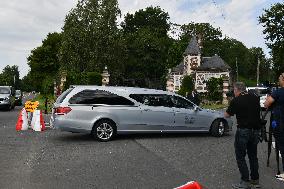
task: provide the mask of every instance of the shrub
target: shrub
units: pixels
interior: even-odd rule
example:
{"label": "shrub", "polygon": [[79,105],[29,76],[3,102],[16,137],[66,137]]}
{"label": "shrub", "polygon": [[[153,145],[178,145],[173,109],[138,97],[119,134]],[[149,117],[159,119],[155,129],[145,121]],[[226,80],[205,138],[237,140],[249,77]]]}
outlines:
{"label": "shrub", "polygon": [[221,78],[210,78],[206,83],[207,88],[208,92],[207,94],[208,100],[215,101],[222,101],[223,82],[223,79]]}
{"label": "shrub", "polygon": [[188,93],[191,92],[194,88],[194,84],[193,80],[191,76],[185,76],[182,81],[181,89],[178,91],[178,95],[179,94],[183,96],[185,96],[187,92]]}

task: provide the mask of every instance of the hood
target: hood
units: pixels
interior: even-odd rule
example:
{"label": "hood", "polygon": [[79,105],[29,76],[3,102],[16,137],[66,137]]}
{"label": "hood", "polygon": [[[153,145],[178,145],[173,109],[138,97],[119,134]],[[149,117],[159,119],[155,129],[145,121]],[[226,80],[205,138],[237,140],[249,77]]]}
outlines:
{"label": "hood", "polygon": [[9,96],[11,95],[9,94],[0,94],[0,98],[10,97]]}

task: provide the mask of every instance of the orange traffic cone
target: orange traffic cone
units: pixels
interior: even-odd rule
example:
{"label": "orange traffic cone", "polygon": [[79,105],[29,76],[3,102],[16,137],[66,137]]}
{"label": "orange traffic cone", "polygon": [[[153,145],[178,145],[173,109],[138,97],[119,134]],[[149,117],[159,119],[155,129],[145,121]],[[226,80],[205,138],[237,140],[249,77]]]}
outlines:
{"label": "orange traffic cone", "polygon": [[18,120],[16,124],[16,131],[18,131],[22,130],[23,119],[22,118],[22,110],[21,110],[19,115]]}
{"label": "orange traffic cone", "polygon": [[42,111],[40,111],[40,121],[41,127],[41,131],[44,131],[46,129],[44,119],[42,113]]}
{"label": "orange traffic cone", "polygon": [[186,184],[176,188],[174,189],[202,189],[202,187],[198,182],[192,181],[193,182],[189,182]]}

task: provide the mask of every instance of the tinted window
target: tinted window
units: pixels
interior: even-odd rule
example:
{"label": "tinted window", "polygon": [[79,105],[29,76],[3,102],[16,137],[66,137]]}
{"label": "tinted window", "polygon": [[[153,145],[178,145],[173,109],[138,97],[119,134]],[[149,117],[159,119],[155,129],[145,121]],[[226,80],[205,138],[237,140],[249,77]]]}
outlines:
{"label": "tinted window", "polygon": [[66,97],[74,88],[70,88],[65,91],[57,98],[56,103],[62,103],[63,101]]}
{"label": "tinted window", "polygon": [[116,105],[134,105],[134,103],[129,100],[125,98],[109,92],[108,91],[98,90],[84,90],[76,94],[71,98],[70,97],[69,103],[74,104],[97,104]]}
{"label": "tinted window", "polygon": [[173,96],[172,98],[173,104],[174,102],[174,107],[179,108],[181,108],[192,109],[194,105],[190,102],[182,98],[177,96]]}
{"label": "tinted window", "polygon": [[143,104],[150,106],[159,106],[172,107],[173,105],[172,100],[171,102],[170,96],[166,95],[162,95],[148,94],[131,94],[130,97],[137,101]]}

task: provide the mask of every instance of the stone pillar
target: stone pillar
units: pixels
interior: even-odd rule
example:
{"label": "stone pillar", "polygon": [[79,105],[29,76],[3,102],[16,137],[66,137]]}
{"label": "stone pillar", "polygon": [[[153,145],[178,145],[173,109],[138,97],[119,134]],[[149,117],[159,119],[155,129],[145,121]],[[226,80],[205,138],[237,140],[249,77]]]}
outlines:
{"label": "stone pillar", "polygon": [[57,84],[55,79],[54,82],[54,97],[57,97]]}
{"label": "stone pillar", "polygon": [[63,91],[63,88],[66,81],[67,73],[64,71],[61,72],[60,86],[59,89],[60,87],[60,95]]}
{"label": "stone pillar", "polygon": [[107,86],[109,84],[109,80],[110,74],[108,72],[107,67],[106,65],[102,74],[101,73],[102,79],[102,86]]}
{"label": "stone pillar", "polygon": [[222,104],[227,105],[228,103],[228,99],[226,94],[227,94],[228,91],[229,93],[229,78],[227,77],[223,77],[223,99]]}

